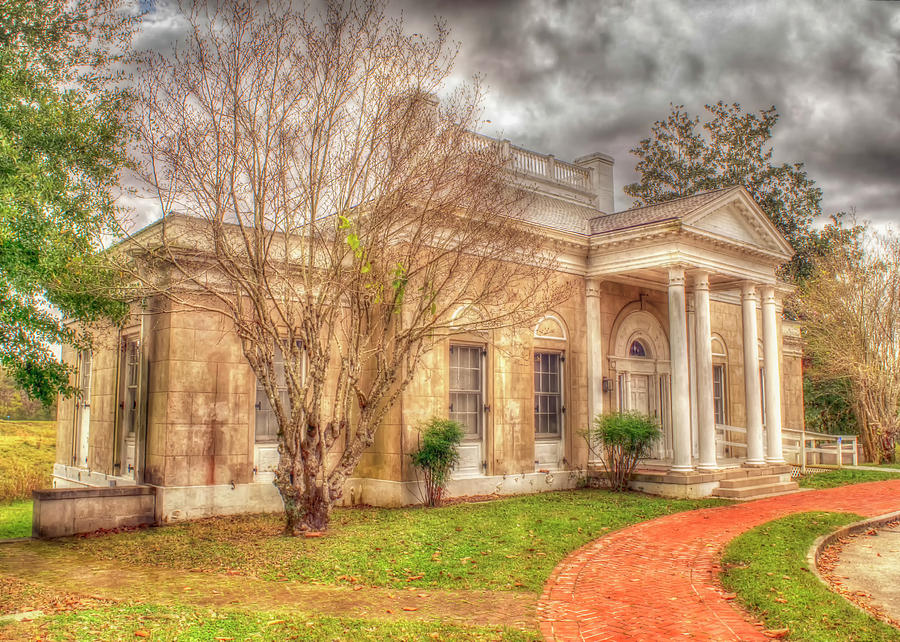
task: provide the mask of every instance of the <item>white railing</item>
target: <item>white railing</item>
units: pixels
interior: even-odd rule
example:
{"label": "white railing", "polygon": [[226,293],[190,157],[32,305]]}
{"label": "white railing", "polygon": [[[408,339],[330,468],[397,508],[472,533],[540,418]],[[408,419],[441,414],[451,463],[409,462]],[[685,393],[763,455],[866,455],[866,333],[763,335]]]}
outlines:
{"label": "white railing", "polygon": [[545,155],[512,145],[507,140],[499,141],[484,135],[472,133],[474,149],[483,149],[494,144],[500,146],[503,158],[509,162],[509,166],[512,171],[534,177],[545,179],[584,191],[591,192],[591,169],[556,159],[553,155]]}
{"label": "white railing", "polygon": [[[857,437],[852,435],[836,435],[791,429],[782,429],[782,446],[786,462],[802,467],[823,465],[830,466],[858,465],[858,446]],[[721,424],[716,424],[718,450],[717,455],[734,457],[740,455],[746,456],[746,428]],[[767,442],[764,438],[764,449]]]}
{"label": "white railing", "polygon": [[829,466],[858,465],[858,441],[855,435],[834,435],[810,431],[790,429],[784,429],[782,441],[785,458],[788,462],[801,466],[801,470],[807,466],[824,465]]}
{"label": "white railing", "polygon": [[[722,424],[716,424],[716,433],[717,455],[720,458],[725,457],[732,458],[741,455],[746,456],[746,429],[742,427],[733,426]],[[737,449],[741,453],[735,452]]]}

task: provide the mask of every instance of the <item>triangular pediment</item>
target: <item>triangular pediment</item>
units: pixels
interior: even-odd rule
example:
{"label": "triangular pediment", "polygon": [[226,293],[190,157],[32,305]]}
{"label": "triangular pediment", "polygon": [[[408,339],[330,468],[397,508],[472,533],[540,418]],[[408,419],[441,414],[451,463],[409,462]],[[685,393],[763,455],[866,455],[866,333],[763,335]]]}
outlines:
{"label": "triangular pediment", "polygon": [[783,255],[787,260],[793,253],[791,246],[758,205],[742,187],[726,193],[723,197],[684,217],[683,222],[685,226],[719,239],[726,240],[731,243]]}

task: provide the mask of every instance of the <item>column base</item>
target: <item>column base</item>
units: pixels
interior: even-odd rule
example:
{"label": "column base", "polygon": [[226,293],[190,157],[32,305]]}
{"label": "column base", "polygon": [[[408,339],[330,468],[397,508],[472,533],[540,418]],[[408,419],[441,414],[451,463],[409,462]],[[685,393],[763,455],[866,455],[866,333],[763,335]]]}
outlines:
{"label": "column base", "polygon": [[721,468],[718,464],[714,463],[710,464],[704,464],[702,463],[697,465],[697,470],[707,472],[713,472],[721,470]]}
{"label": "column base", "polygon": [[669,472],[681,473],[685,473],[694,472],[694,467],[686,465],[684,466],[674,466],[670,467]]}
{"label": "column base", "polygon": [[742,466],[747,467],[763,467],[767,465],[766,461],[762,459],[757,460],[745,460],[742,464]]}
{"label": "column base", "polygon": [[771,465],[782,465],[787,463],[785,459],[783,457],[781,458],[766,458],[766,464]]}

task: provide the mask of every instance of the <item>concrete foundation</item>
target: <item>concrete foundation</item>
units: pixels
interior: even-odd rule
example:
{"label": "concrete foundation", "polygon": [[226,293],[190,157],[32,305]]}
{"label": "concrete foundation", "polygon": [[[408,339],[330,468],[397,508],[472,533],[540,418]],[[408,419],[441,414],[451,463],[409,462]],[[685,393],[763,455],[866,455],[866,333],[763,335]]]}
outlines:
{"label": "concrete foundation", "polygon": [[109,488],[58,488],[33,491],[33,517],[32,536],[40,538],[54,538],[106,529],[156,523],[156,489],[147,485]]}

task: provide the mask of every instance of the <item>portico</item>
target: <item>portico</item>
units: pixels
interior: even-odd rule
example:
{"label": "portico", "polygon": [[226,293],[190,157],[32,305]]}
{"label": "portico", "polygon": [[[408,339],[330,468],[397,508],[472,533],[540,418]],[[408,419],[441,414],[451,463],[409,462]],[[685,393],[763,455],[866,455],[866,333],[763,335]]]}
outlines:
{"label": "portico", "polygon": [[[589,372],[607,372],[602,386],[589,386],[591,412],[633,410],[657,416],[665,433],[654,455],[653,467],[670,475],[713,473],[732,466],[758,467],[783,464],[781,407],[780,340],[781,297],[788,290],[777,281],[776,268],[790,258],[792,250],[743,188],[737,187],[628,211],[628,218],[615,214],[593,221],[594,233],[589,261],[588,336]],[[627,283],[640,290],[639,301],[620,309],[610,327],[604,328],[603,314],[591,318],[593,311],[602,308],[603,282]],[[713,319],[713,308],[739,310],[740,333],[735,342],[722,340],[722,322]],[[714,364],[713,345],[729,355],[729,365]],[[732,399],[730,414],[721,398],[727,394],[743,399]]]}

